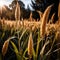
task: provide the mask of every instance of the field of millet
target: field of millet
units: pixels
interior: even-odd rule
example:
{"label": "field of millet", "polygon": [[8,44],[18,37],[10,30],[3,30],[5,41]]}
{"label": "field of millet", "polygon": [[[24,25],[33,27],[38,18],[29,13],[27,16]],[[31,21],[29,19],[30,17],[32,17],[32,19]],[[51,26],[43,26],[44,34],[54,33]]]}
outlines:
{"label": "field of millet", "polygon": [[[54,14],[53,14],[51,19],[50,19],[48,23],[47,23],[49,15],[52,5],[48,6],[47,8],[41,17],[40,21],[25,21],[27,20],[19,21],[11,21],[3,19],[4,20],[0,20],[0,60],[13,60],[11,59],[16,60],[60,60],[60,9],[58,12],[58,20],[54,25],[53,22],[54,18]],[[32,18],[31,16],[30,19]]]}

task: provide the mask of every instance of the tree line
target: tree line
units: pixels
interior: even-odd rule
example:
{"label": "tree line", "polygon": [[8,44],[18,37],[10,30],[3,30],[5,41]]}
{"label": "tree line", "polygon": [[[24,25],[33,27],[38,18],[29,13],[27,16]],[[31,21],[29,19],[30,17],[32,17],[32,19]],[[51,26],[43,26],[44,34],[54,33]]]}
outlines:
{"label": "tree line", "polygon": [[25,8],[25,4],[20,0],[13,0],[10,4],[9,7],[5,5],[4,8],[5,6],[5,10],[3,7],[2,10],[2,14],[0,10],[0,17],[3,18],[11,20],[15,20],[15,12],[17,1],[18,1],[18,2],[20,6],[21,14],[20,19],[24,18],[22,19],[28,19],[30,16],[31,11],[32,13],[32,17],[37,20],[38,19],[40,19],[39,14],[37,11],[41,11],[43,13],[47,7],[48,6],[52,4],[53,6],[50,14],[50,18],[54,12],[56,17],[55,16],[56,21],[58,19],[57,15],[58,11],[58,8],[59,0],[31,0],[31,4],[30,5],[32,7],[32,11],[29,6],[29,5],[27,5],[27,9]]}

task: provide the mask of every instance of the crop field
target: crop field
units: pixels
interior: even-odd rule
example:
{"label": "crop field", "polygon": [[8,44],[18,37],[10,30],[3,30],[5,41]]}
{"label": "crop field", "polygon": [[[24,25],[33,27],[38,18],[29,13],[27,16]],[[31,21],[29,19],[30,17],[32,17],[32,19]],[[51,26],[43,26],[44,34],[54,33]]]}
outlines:
{"label": "crop field", "polygon": [[60,9],[58,12],[58,20],[54,23],[53,24],[54,18],[54,13],[52,16],[50,20],[49,19],[49,23],[48,21],[47,23],[49,15],[52,5],[48,6],[41,17],[40,21],[33,21],[32,17],[30,15],[30,19],[31,21],[26,20],[28,19],[22,20],[20,22],[20,19],[19,21],[17,17],[16,20],[16,21],[7,20],[3,19],[0,19],[0,60],[13,60],[11,59],[16,60],[52,60],[57,59],[55,60],[60,60]]}

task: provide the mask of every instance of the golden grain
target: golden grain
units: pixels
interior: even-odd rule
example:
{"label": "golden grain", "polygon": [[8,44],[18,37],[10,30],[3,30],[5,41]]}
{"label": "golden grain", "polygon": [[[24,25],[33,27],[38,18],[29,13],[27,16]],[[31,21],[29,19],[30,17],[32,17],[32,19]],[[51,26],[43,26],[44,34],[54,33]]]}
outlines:
{"label": "golden grain", "polygon": [[54,21],[55,13],[54,13],[51,18],[51,23],[55,22]]}
{"label": "golden grain", "polygon": [[10,40],[6,40],[3,45],[2,50],[2,54],[4,57],[8,49],[9,41]]}
{"label": "golden grain", "polygon": [[31,11],[29,20],[32,21],[32,13]]}
{"label": "golden grain", "polygon": [[28,54],[31,59],[33,52],[33,44],[32,33],[30,33],[28,44]]}
{"label": "golden grain", "polygon": [[58,12],[58,17],[60,21],[60,3],[59,1]]}
{"label": "golden grain", "polygon": [[16,20],[20,20],[20,7],[18,1],[17,3],[15,13],[15,18]]}
{"label": "golden grain", "polygon": [[40,17],[41,19],[43,15],[43,13],[41,11],[36,11],[39,13]]}
{"label": "golden grain", "polygon": [[46,26],[48,18],[52,5],[48,6],[44,13],[42,18],[42,22],[40,30],[40,34],[42,38],[45,34],[46,30]]}

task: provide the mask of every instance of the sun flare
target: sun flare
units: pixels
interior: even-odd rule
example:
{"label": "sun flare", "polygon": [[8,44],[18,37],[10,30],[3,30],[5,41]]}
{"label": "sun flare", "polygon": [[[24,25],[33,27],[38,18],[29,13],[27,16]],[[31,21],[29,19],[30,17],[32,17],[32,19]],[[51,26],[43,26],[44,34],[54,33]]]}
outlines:
{"label": "sun flare", "polygon": [[5,0],[0,0],[0,8],[2,8],[3,7],[5,2],[3,1]]}

